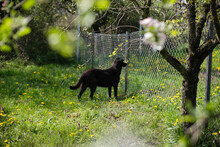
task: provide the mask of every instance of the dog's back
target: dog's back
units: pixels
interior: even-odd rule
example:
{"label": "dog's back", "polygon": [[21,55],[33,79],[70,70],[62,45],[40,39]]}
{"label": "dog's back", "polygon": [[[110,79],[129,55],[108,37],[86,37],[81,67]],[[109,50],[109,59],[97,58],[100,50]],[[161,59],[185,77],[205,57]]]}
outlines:
{"label": "dog's back", "polygon": [[82,74],[79,81],[75,84],[77,85],[72,86],[74,90],[80,86],[79,84],[83,83],[85,85],[89,87],[97,86],[104,87],[108,87],[119,81],[120,75],[121,74],[114,69],[110,68],[105,70],[95,69],[89,69],[82,73]]}

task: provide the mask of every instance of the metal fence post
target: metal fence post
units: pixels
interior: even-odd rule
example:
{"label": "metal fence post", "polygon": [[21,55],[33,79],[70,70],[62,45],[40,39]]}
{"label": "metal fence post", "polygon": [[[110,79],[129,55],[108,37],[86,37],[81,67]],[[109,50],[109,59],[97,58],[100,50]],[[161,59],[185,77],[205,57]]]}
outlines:
{"label": "metal fence post", "polygon": [[92,53],[91,58],[91,68],[94,68],[94,33],[92,33],[91,38],[91,55]]}
{"label": "metal fence post", "polygon": [[[207,57],[207,61],[206,74],[206,80],[205,95],[205,103],[208,103],[210,101],[210,97],[211,81],[211,75],[212,59],[212,53]],[[214,36],[214,25],[212,20],[209,25],[208,40],[213,38]]]}
{"label": "metal fence post", "polygon": [[[79,62],[79,46],[80,42],[79,44],[80,30],[80,20],[78,20],[77,29],[77,62]],[[78,8],[78,15],[80,15],[80,11]]]}
{"label": "metal fence post", "polygon": [[[142,32],[141,34],[142,29],[142,25],[140,23],[139,28],[139,34],[140,32],[139,37],[140,40],[139,41],[139,53],[141,56],[142,52]],[[141,13],[139,17],[139,21],[143,20],[142,19],[142,11],[139,13]]]}
{"label": "metal fence post", "polygon": [[[129,38],[129,34],[130,33],[126,32],[126,38],[125,42],[126,40],[125,45],[125,62],[128,62],[128,50]],[[128,81],[127,77],[128,71],[128,66],[126,66],[125,69],[125,86],[124,91],[125,89],[125,94],[127,94],[127,87]]]}

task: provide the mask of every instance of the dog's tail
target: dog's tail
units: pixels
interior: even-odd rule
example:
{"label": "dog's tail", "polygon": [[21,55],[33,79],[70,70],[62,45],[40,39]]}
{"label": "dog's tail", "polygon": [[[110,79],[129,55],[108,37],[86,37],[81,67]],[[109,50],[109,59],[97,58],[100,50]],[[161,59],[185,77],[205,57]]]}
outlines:
{"label": "dog's tail", "polygon": [[70,89],[75,90],[73,89],[78,89],[83,81],[83,77],[81,77],[77,83],[75,85],[71,86],[70,85]]}

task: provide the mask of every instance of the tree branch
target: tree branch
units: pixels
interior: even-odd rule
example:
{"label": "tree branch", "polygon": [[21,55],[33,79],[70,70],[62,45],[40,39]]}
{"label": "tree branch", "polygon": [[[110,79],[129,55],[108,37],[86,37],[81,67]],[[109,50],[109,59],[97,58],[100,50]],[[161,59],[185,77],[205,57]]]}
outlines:
{"label": "tree branch", "polygon": [[202,33],[205,23],[207,19],[207,16],[210,10],[210,5],[206,3],[203,5],[204,10],[203,13],[203,14],[199,21],[197,25],[196,32],[196,37],[197,35],[196,40],[196,46],[199,46],[200,45],[200,41],[201,39]]}
{"label": "tree branch", "polygon": [[195,0],[188,0],[187,3],[188,1],[187,7],[187,11],[188,27],[189,27],[188,34],[188,51],[190,55],[194,55],[196,53],[196,49],[198,46],[196,48],[196,21],[195,23],[196,17],[195,4]]}
{"label": "tree branch", "polygon": [[207,41],[200,46],[198,50],[198,57],[200,60],[199,66],[200,65],[201,65],[207,56],[211,53],[212,53],[212,52],[219,43],[220,45],[220,40],[219,40],[216,38],[212,39],[211,39]]}
{"label": "tree branch", "polygon": [[217,39],[220,40],[220,25],[218,19],[218,15],[216,10],[217,10],[216,4],[216,0],[211,0],[211,10],[214,22],[214,24],[217,36]]}
{"label": "tree branch", "polygon": [[[138,13],[142,15],[143,18],[145,18],[149,17],[150,9],[152,2],[152,0],[148,0],[146,3],[146,0],[142,7],[140,4],[136,1],[138,0],[131,0],[135,6],[137,6],[139,10],[138,10]],[[142,12],[139,11],[140,9]]]}
{"label": "tree branch", "polygon": [[170,55],[168,51],[166,49],[162,49],[160,52],[160,53],[165,60],[172,66],[184,77],[188,76],[187,75],[187,72],[185,68],[177,59]]}

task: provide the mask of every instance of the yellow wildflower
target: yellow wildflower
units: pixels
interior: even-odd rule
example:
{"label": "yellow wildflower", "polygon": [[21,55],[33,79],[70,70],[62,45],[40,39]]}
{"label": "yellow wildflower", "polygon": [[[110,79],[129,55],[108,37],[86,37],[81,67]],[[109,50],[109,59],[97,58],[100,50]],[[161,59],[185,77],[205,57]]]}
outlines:
{"label": "yellow wildflower", "polygon": [[75,133],[70,133],[70,135],[71,137],[75,135]]}
{"label": "yellow wildflower", "polygon": [[211,133],[214,135],[215,135],[219,134],[216,132]]}

